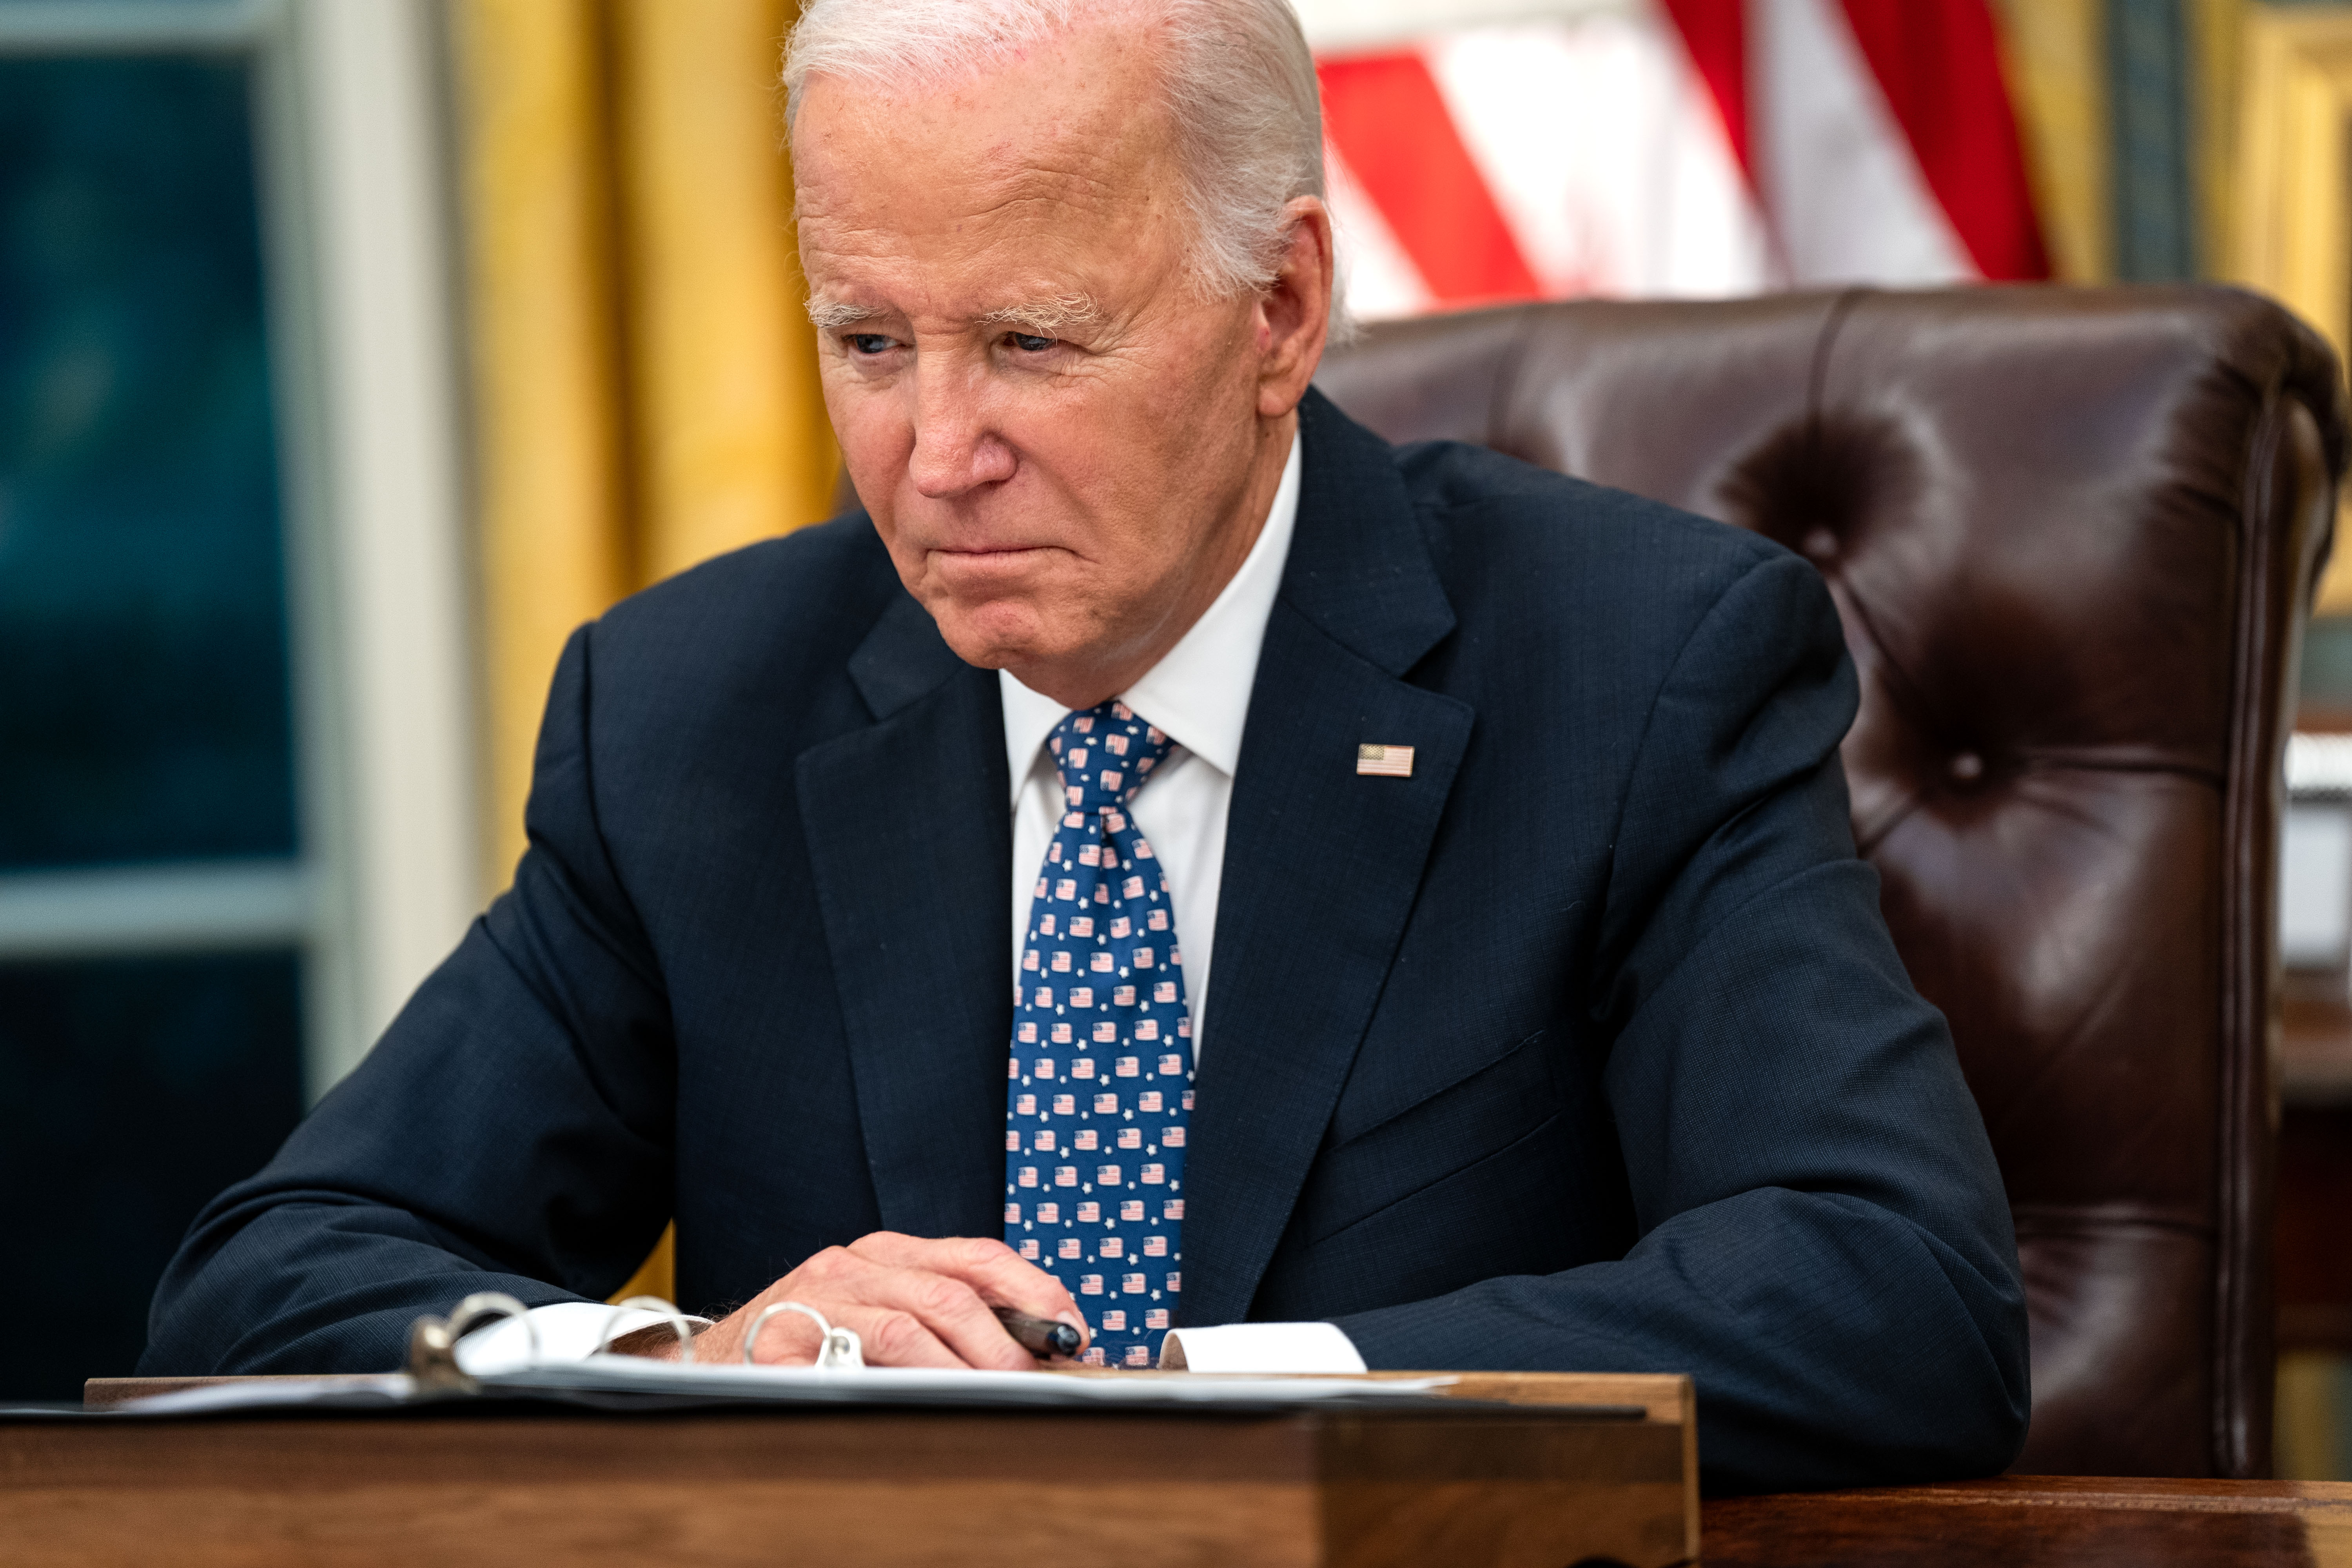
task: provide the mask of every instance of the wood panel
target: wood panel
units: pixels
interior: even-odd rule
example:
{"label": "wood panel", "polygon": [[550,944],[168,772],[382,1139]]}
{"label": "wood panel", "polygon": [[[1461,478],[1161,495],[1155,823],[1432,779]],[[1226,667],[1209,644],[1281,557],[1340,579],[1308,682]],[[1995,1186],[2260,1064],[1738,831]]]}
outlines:
{"label": "wood panel", "polygon": [[1843,1568],[1895,1563],[1927,1568],[2037,1568],[2041,1565],[2128,1564],[2135,1568],[2345,1568],[2352,1563],[2352,1484],[2049,1478],[2006,1478],[1962,1485],[1714,1500],[1704,1510],[1705,1560],[1710,1568],[1791,1563]]}
{"label": "wood panel", "polygon": [[434,1561],[856,1564],[1045,1563],[1402,1565],[1456,1562],[1549,1568],[1596,1556],[1659,1568],[1689,1560],[1696,1539],[1696,1495],[1680,1421],[1583,1420],[1558,1412],[1456,1407],[1421,1413],[1336,1412],[1279,1416],[1149,1413],[802,1412],[619,1419],[425,1413],[396,1417],[0,1425],[0,1511],[11,1565],[168,1559],[186,1564],[300,1563],[356,1567]]}

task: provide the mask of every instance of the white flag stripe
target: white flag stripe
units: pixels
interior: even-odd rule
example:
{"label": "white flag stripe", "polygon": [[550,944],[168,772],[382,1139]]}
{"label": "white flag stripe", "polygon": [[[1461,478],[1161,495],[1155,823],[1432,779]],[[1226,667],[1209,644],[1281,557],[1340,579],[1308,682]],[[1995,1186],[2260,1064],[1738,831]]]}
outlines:
{"label": "white flag stripe", "polygon": [[1349,307],[1359,319],[1371,321],[1416,315],[1433,309],[1436,300],[1415,266],[1395,237],[1386,219],[1356,180],[1340,151],[1327,139],[1325,146],[1327,197],[1335,227],[1335,252]]}
{"label": "white flag stripe", "polygon": [[1800,286],[1858,282],[1927,285],[1975,279],[1978,270],[1921,174],[1910,147],[1833,0],[1775,0],[1749,9],[1752,73],[1760,89],[1752,110],[1757,120],[1754,156],[1790,273]]}
{"label": "white flag stripe", "polygon": [[1582,20],[1468,29],[1431,39],[1422,51],[1465,143],[1546,295],[1719,296],[1754,292],[1769,282],[1763,225],[1709,96],[1663,14],[1633,11]]}

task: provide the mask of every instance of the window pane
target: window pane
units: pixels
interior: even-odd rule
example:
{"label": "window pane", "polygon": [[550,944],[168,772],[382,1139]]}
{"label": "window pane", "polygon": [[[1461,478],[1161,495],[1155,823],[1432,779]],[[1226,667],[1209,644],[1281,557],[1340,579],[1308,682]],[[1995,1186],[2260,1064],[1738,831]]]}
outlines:
{"label": "window pane", "polygon": [[155,1283],[194,1214],[218,1192],[265,1164],[301,1114],[298,962],[292,953],[0,965],[0,1191],[7,1194],[5,1291],[0,1291],[0,1398],[79,1399],[82,1378],[131,1373],[145,1342],[145,1316]]}
{"label": "window pane", "polygon": [[136,58],[0,59],[0,868],[151,858],[291,854],[296,837],[284,590],[247,67],[216,59]]}

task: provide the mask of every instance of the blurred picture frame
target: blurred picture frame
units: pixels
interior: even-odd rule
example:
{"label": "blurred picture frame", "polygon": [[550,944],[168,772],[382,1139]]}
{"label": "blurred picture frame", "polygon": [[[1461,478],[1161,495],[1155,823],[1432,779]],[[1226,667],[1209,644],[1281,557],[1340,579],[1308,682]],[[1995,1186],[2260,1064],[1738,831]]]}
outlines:
{"label": "blurred picture frame", "polygon": [[[2352,341],[2352,5],[2284,7],[2245,4],[2236,19],[2240,26],[2236,131],[2226,273],[2231,279],[2275,297],[2317,328],[2342,357]],[[2337,548],[2317,590],[2315,615],[2352,613],[2352,550]],[[2348,535],[2339,500],[2338,542]]]}

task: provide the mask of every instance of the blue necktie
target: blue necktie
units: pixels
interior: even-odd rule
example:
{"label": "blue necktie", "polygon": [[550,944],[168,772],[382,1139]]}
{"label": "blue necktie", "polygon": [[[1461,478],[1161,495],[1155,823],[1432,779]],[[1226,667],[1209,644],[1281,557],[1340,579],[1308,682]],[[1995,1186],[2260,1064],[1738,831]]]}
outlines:
{"label": "blue necktie", "polygon": [[1050,735],[1066,805],[1034,886],[1018,982],[1007,1089],[1005,1239],[1024,1257],[1055,1275],[1077,1300],[1095,1331],[1086,1361],[1118,1366],[1154,1365],[1180,1290],[1186,1129],[1192,1106],[1191,1024],[1167,879],[1125,808],[1171,748],[1171,741],[1118,700],[1066,716]]}

